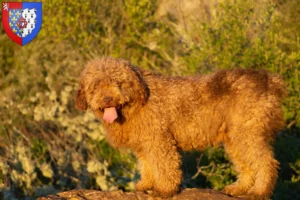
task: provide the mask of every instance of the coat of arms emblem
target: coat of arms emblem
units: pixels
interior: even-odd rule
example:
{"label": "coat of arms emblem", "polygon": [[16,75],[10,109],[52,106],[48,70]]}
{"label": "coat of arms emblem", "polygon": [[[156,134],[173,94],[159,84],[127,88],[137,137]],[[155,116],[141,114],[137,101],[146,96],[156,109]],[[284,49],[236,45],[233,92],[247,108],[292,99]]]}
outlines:
{"label": "coat of arms emblem", "polygon": [[5,31],[9,38],[16,43],[22,46],[26,45],[28,43],[36,37],[39,32],[41,28],[42,20],[42,2],[2,2],[2,24]]}

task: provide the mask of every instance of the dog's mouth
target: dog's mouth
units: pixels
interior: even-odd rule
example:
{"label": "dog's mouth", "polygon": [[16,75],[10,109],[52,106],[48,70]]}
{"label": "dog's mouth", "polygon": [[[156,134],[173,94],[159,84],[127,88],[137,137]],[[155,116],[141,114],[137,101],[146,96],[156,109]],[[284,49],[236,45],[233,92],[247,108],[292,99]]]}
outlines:
{"label": "dog's mouth", "polygon": [[118,115],[116,107],[107,107],[109,108],[104,108],[103,111],[104,115],[103,113],[103,120],[109,122],[109,123],[113,123],[118,117]]}
{"label": "dog's mouth", "polygon": [[100,111],[103,112],[103,120],[109,123],[113,123],[119,116],[118,115],[118,109],[120,113],[120,109],[122,109],[124,105],[124,104],[122,105],[112,106],[108,106],[103,108],[99,108]]}

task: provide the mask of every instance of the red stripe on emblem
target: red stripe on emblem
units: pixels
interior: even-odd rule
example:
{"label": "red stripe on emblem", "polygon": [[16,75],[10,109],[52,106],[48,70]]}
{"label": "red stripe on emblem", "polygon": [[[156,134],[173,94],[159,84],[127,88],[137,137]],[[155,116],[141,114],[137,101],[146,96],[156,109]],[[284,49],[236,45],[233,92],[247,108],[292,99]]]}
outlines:
{"label": "red stripe on emblem", "polygon": [[22,2],[5,2],[9,4],[9,9],[22,9]]}
{"label": "red stripe on emblem", "polygon": [[[22,46],[22,38],[18,36],[10,29],[9,24],[9,9],[22,9],[22,3],[20,2],[3,2],[2,5],[2,24],[5,31],[9,38],[12,40],[16,43]],[[8,6],[8,10],[4,9],[4,4],[7,4]]]}

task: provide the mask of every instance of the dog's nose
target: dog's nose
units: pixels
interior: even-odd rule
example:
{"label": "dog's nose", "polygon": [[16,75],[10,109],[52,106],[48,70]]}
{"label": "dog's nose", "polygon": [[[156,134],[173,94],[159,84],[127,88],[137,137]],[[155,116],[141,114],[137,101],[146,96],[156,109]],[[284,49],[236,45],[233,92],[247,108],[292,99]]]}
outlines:
{"label": "dog's nose", "polygon": [[106,103],[110,103],[113,99],[111,96],[107,96],[103,98],[103,102]]}

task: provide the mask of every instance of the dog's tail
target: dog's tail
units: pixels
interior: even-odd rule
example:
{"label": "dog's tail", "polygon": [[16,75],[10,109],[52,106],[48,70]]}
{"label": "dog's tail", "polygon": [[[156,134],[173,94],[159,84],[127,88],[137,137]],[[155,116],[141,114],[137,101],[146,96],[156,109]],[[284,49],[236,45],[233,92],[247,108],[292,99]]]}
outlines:
{"label": "dog's tail", "polygon": [[268,79],[268,91],[269,95],[268,96],[268,100],[271,104],[267,105],[269,106],[272,105],[269,110],[268,109],[267,115],[270,120],[268,125],[270,132],[271,137],[270,138],[274,139],[274,133],[276,136],[285,125],[285,123],[283,115],[283,111],[281,108],[282,102],[284,98],[285,97],[286,97],[288,93],[283,79],[278,75],[273,74],[269,74]]}
{"label": "dog's tail", "polygon": [[278,75],[273,74],[269,74],[268,84],[269,92],[272,96],[276,97],[276,99],[280,102],[282,102],[283,98],[287,96],[288,94],[284,80]]}

